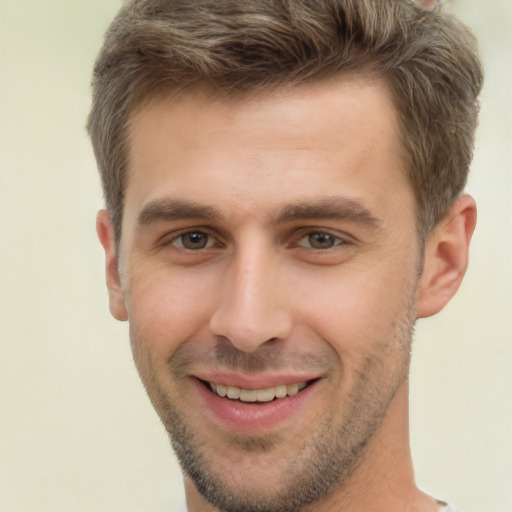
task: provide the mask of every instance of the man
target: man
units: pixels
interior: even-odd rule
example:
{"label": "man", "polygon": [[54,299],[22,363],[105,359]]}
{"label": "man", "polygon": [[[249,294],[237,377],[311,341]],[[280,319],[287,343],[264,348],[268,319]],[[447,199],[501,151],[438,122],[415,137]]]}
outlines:
{"label": "man", "polygon": [[469,242],[476,223],[476,203],[463,191],[471,158],[482,73],[471,33],[434,3],[393,0],[247,0],[133,0],[124,6],[110,27],[95,68],[93,105],[88,125],[102,177],[107,207],[97,218],[98,235],[105,250],[110,309],[115,318],[129,321],[134,360],[151,401],[162,420],[183,469],[188,512],[429,511],[453,509],[420,491],[415,485],[408,438],[408,376],[412,335],[416,319],[437,314],[456,292],[466,270]]}

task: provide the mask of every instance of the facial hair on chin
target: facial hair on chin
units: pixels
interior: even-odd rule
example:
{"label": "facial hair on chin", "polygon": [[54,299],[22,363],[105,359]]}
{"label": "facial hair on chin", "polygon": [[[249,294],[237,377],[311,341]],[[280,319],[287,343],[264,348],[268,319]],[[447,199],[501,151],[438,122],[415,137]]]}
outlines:
{"label": "facial hair on chin", "polygon": [[[147,358],[145,368],[138,367],[148,393],[168,433],[182,470],[191,478],[197,489],[207,501],[223,512],[300,512],[306,506],[326,498],[333,489],[342,487],[362,459],[369,443],[383,421],[386,411],[398,388],[408,376],[411,344],[415,318],[415,310],[411,299],[404,308],[401,318],[395,322],[393,332],[384,340],[382,354],[367,357],[341,416],[334,410],[328,411],[299,453],[290,454],[283,463],[287,468],[284,481],[276,484],[271,494],[268,488],[261,492],[234,490],[216,469],[208,454],[208,446],[201,439],[201,435],[187,419],[170,395],[159,382]],[[224,365],[236,365],[236,369],[248,373],[260,371],[268,364],[272,368],[285,363],[277,358],[243,353],[234,347],[219,342],[213,357]],[[243,452],[248,454],[270,452],[276,441],[270,435],[257,437],[233,437],[232,442]],[[396,359],[395,371],[385,383],[375,377],[391,352]],[[174,378],[182,378],[186,364],[177,351],[170,359],[168,367]],[[132,339],[132,345],[141,347],[136,339]],[[316,363],[313,355],[308,364]],[[325,362],[317,359],[316,364],[321,365]]]}

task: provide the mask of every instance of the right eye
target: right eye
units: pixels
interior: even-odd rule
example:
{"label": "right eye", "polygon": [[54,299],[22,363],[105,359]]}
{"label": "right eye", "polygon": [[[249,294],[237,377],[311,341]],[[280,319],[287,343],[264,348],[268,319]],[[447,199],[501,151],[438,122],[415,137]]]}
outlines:
{"label": "right eye", "polygon": [[201,231],[189,231],[179,235],[171,240],[170,244],[178,248],[187,250],[196,251],[209,248],[214,246],[217,240],[212,236],[208,234]]}

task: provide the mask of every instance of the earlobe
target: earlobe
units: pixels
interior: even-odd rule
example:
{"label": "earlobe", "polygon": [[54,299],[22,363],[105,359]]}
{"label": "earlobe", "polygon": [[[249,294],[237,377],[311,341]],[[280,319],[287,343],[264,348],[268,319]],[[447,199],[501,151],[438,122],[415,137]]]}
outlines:
{"label": "earlobe", "polygon": [[464,195],[456,200],[446,217],[432,230],[426,241],[423,271],[419,283],[417,301],[416,305],[418,318],[424,318],[434,315],[443,309],[459,288],[466,271],[468,263],[469,246],[476,223],[476,205],[474,199],[468,195]]}
{"label": "earlobe", "polygon": [[119,269],[119,264],[115,241],[114,230],[109,212],[105,210],[99,210],[96,221],[96,228],[99,239],[105,251],[105,259],[106,281],[109,297],[109,305],[111,314],[118,320],[125,322],[128,318]]}

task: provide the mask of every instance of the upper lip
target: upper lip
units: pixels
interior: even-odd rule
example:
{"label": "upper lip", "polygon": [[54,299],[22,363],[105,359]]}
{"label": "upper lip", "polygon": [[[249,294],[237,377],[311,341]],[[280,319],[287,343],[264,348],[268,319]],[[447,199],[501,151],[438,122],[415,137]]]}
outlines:
{"label": "upper lip", "polygon": [[295,373],[259,375],[250,375],[233,372],[219,371],[212,371],[194,375],[195,378],[207,382],[246,389],[266,389],[282,385],[287,385],[312,381],[317,379],[321,376],[317,375],[299,372]]}

